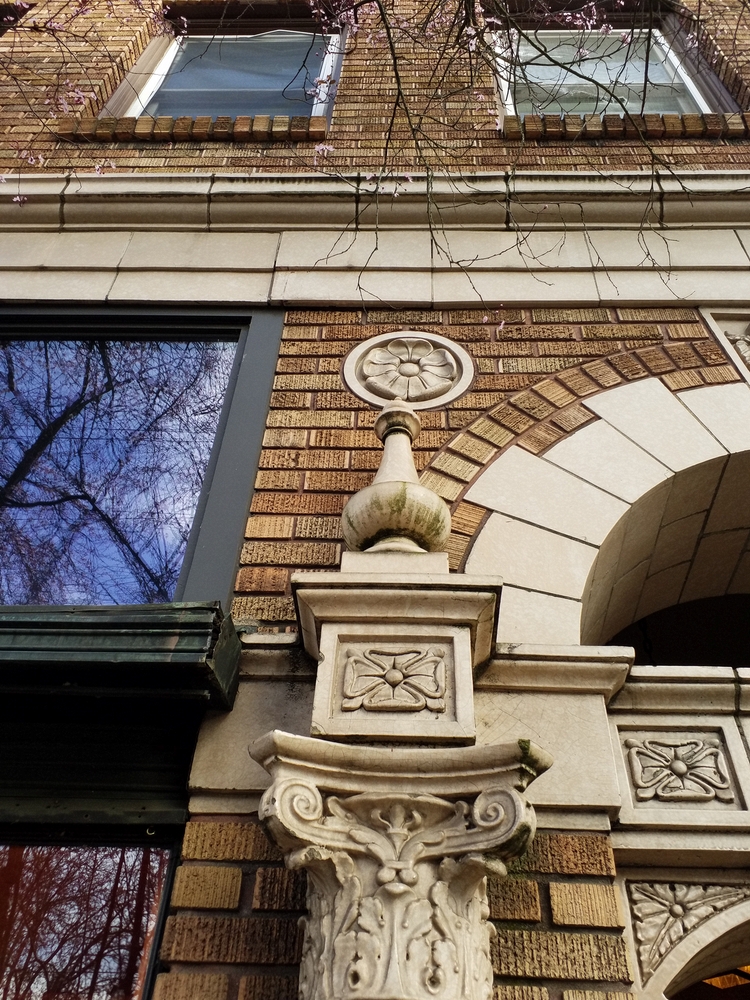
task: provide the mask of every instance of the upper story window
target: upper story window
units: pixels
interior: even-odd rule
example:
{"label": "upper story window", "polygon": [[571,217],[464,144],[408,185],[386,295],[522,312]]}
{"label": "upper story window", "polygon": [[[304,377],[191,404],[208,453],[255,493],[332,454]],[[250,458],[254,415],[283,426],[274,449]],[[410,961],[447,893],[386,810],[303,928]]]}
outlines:
{"label": "upper story window", "polygon": [[500,96],[506,112],[513,114],[587,114],[698,113],[712,110],[711,89],[702,78],[700,87],[686,65],[685,56],[658,30],[599,30],[594,31],[546,30],[522,32],[514,42],[498,37],[496,48]]}
{"label": "upper story window", "polygon": [[157,39],[138,61],[108,103],[103,113],[118,117],[143,115],[179,117],[260,115],[316,116],[327,114],[335,90],[340,50],[339,35],[324,37],[312,31],[277,29],[254,34],[234,35],[227,34],[193,35],[169,40]]}

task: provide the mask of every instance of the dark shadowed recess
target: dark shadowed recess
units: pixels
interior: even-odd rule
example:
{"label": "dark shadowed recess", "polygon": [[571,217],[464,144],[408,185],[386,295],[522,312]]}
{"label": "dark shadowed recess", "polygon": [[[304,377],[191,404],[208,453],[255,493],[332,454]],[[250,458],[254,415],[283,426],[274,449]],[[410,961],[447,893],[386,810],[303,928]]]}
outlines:
{"label": "dark shadowed recess", "polygon": [[633,646],[636,652],[635,663],[645,665],[708,665],[740,667],[750,665],[750,595],[739,594],[703,599],[669,607],[646,617],[625,628],[610,640],[608,644]]}

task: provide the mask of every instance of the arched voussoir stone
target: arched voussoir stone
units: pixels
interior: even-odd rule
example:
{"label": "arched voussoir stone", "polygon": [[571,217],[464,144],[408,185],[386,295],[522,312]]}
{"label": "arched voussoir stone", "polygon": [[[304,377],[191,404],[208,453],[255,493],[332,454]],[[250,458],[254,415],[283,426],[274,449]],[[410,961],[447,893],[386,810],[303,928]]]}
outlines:
{"label": "arched voussoir stone", "polygon": [[743,382],[696,388],[673,394],[660,380],[652,377],[599,394],[585,401],[585,409],[596,417],[537,456],[514,443],[473,479],[462,500],[490,511],[474,538],[465,566],[467,572],[493,572],[506,580],[497,639],[506,642],[599,644],[605,642],[631,622],[669,605],[722,594],[750,592],[750,387]]}

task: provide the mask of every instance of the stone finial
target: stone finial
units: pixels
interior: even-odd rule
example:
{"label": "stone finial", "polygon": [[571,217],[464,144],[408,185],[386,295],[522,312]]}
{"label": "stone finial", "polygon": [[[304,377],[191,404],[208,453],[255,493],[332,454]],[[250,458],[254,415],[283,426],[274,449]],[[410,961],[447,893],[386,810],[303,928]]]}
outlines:
{"label": "stone finial", "polygon": [[419,483],[411,449],[412,442],[418,434],[421,426],[419,418],[410,404],[401,399],[396,399],[385,406],[375,422],[375,433],[384,443],[384,450],[379,469],[372,484],[361,490],[349,500],[342,514],[343,537],[351,550],[374,552],[444,552],[450,530],[450,515],[447,505],[439,496]]}

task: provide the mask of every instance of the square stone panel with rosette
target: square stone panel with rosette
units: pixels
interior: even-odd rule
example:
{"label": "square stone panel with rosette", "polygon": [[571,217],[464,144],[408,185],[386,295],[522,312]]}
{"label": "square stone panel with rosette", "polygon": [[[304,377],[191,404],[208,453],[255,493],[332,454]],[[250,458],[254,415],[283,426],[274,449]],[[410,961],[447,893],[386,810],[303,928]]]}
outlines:
{"label": "square stone panel with rosette", "polygon": [[733,809],[739,809],[737,792],[722,734],[717,731],[655,731],[650,730],[626,731],[621,734],[634,805],[638,807]]}
{"label": "square stone panel with rosette", "polygon": [[323,625],[320,647],[323,658],[319,664],[311,734],[325,737],[376,740],[428,740],[437,742],[474,743],[473,687],[469,630],[461,626],[427,627],[383,623],[383,625]]}

